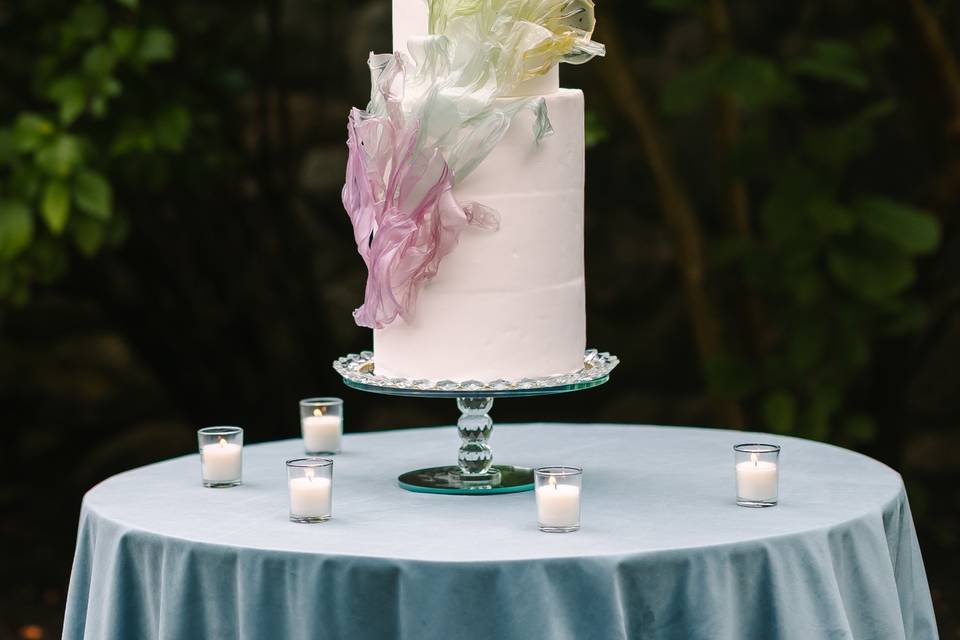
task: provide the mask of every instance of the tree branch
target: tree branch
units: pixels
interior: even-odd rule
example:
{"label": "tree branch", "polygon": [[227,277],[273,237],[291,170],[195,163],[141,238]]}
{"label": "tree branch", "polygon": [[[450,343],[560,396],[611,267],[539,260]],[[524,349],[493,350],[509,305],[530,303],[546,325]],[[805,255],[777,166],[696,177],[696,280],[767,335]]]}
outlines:
{"label": "tree branch", "polygon": [[[599,65],[601,78],[615,105],[629,121],[639,139],[656,182],[661,209],[665,222],[672,233],[679,257],[679,267],[700,360],[705,364],[722,353],[720,325],[714,306],[705,289],[705,270],[703,232],[693,206],[672,166],[655,120],[628,64],[619,33],[615,25],[609,23],[604,25],[603,38],[607,48],[607,56]],[[742,412],[737,404],[725,399],[715,398],[719,416],[727,425],[738,426],[742,425]]]}
{"label": "tree branch", "polygon": [[908,0],[923,43],[936,65],[949,101],[952,113],[947,127],[949,136],[960,137],[960,67],[945,38],[938,19],[923,0]]}
{"label": "tree branch", "polygon": [[[735,98],[726,92],[717,98],[719,119],[717,137],[719,149],[723,159],[728,159],[735,148],[739,137],[739,118]],[[728,183],[727,196],[727,214],[730,225],[741,238],[748,238],[751,234],[747,191],[743,180],[731,178]],[[729,54],[732,49],[732,39],[729,15],[724,0],[710,0],[708,8],[709,23],[713,41],[714,52],[719,55]]]}
{"label": "tree branch", "polygon": [[[740,122],[735,97],[725,91],[717,97],[718,128],[717,133],[718,156],[723,165],[729,167],[729,160],[736,148],[740,135]],[[742,179],[727,175],[726,210],[728,224],[739,238],[747,241],[752,235],[748,191],[745,183]],[[740,306],[740,314],[751,334],[744,342],[752,346],[754,354],[759,358],[765,357],[769,345],[763,308],[758,297],[748,293]],[[727,55],[733,51],[733,40],[728,9],[725,0],[708,0],[708,20],[713,42],[713,50],[716,55]]]}

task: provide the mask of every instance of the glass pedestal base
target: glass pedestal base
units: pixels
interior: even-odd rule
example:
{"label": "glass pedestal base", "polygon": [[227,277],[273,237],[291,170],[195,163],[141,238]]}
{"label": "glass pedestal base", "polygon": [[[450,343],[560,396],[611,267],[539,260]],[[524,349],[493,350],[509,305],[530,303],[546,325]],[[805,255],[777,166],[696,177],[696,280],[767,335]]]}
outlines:
{"label": "glass pedestal base", "polygon": [[389,378],[376,374],[373,352],[368,351],[339,358],[333,365],[347,386],[358,390],[388,395],[433,398],[455,398],[461,414],[457,426],[461,442],[457,457],[458,465],[435,467],[406,472],[399,476],[399,487],[410,491],[426,493],[479,495],[512,493],[534,490],[533,469],[508,465],[492,465],[493,455],[489,442],[493,426],[489,413],[495,398],[510,398],[558,394],[584,390],[603,385],[619,362],[617,356],[591,349],[585,352],[583,368],[568,374],[512,381],[501,379],[486,382],[475,380],[463,381]]}
{"label": "glass pedestal base", "polygon": [[398,481],[401,488],[414,492],[448,494],[473,495],[512,493],[530,491],[534,488],[533,472],[531,468],[503,465],[492,465],[488,473],[481,476],[464,476],[458,466],[445,466],[409,471],[399,476]]}

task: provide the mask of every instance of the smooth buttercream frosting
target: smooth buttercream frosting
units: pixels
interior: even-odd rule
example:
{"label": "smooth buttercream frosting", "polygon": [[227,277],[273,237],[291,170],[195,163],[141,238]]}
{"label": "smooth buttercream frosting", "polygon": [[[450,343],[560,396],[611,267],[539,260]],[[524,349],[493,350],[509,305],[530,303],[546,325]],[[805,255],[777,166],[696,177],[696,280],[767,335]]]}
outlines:
{"label": "smooth buttercream frosting", "polygon": [[584,134],[582,91],[563,89],[545,98],[555,132],[537,145],[530,143],[529,130],[534,115],[526,112],[517,114],[514,125],[482,164],[452,192],[459,199],[484,202],[499,213],[499,230],[468,229],[460,236],[458,246],[441,262],[437,275],[424,284],[418,295],[417,307],[409,322],[400,320],[373,333],[376,373],[392,377],[465,380],[517,379],[567,373],[582,367],[585,344],[585,314],[583,238]]}

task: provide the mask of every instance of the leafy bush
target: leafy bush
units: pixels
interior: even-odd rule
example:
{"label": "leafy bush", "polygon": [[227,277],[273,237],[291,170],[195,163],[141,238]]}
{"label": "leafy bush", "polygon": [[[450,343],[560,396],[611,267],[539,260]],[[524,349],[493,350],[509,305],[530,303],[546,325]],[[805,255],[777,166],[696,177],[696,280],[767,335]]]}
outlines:
{"label": "leafy bush", "polygon": [[[724,99],[743,128],[717,123],[726,142],[728,173],[722,177],[722,190],[739,183],[748,194],[741,206],[744,224],[714,230],[711,240],[713,276],[726,300],[727,354],[708,363],[707,375],[714,391],[756,408],[761,427],[853,444],[874,438],[875,418],[858,410],[854,390],[866,371],[877,340],[918,330],[926,323],[925,307],[912,292],[920,258],[937,250],[941,229],[934,215],[881,193],[861,189],[855,177],[859,162],[871,149],[878,130],[898,109],[883,75],[883,55],[894,43],[894,33],[880,24],[844,40],[811,36],[790,42],[794,55],[766,55],[722,46],[672,78],[661,94],[661,109],[668,118],[715,115]],[[653,0],[653,7],[703,17],[700,1]]]}
{"label": "leafy bush", "polygon": [[174,59],[176,38],[163,27],[144,23],[135,0],[117,0],[114,4],[84,0],[65,11],[61,2],[34,1],[15,4],[0,16],[0,55],[5,96],[0,99],[0,303],[24,304],[34,284],[51,282],[64,273],[74,253],[92,257],[103,245],[120,243],[127,230],[127,216],[116,197],[118,180],[123,180],[125,165],[142,163],[181,152],[190,130],[191,118],[185,106],[140,90],[155,67]]}

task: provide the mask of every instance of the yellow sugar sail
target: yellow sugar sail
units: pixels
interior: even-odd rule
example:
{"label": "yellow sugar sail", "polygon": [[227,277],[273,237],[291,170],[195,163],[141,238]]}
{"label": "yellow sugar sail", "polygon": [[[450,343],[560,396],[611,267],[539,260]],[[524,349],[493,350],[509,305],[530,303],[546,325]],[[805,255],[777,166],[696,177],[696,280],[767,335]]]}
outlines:
{"label": "yellow sugar sail", "polygon": [[485,56],[493,62],[499,85],[505,88],[544,74],[559,62],[581,64],[605,52],[604,46],[591,40],[596,20],[593,0],[429,0],[429,26],[431,34],[447,36],[458,47],[484,51]]}

